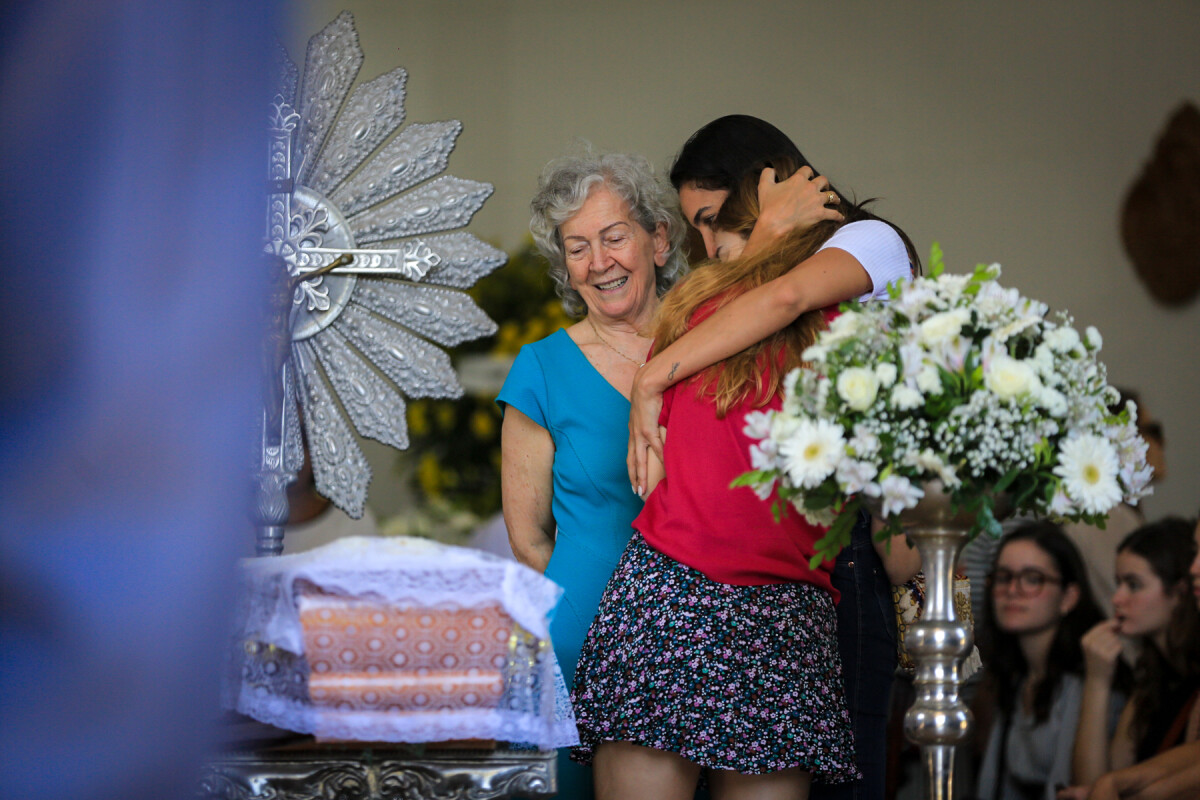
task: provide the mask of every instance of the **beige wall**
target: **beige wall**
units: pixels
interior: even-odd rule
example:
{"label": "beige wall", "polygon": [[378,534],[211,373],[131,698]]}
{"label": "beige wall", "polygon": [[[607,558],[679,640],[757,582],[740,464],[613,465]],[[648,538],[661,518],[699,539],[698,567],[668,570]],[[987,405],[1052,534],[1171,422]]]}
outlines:
{"label": "beige wall", "polygon": [[[299,61],[307,37],[345,8],[354,13],[366,58],[359,77],[368,79],[400,64],[408,69],[408,120],[462,119],[465,127],[449,169],[458,176],[492,182],[497,189],[470,229],[508,250],[517,245],[527,228],[527,203],[542,165],[581,136],[604,148],[641,151],[662,167],[694,129],[721,114],[741,112],[763,116],[791,135],[810,159],[846,191],[883,198],[878,209],[907,229],[922,252],[938,239],[952,271],[966,271],[979,261],[1003,263],[1005,282],[1102,330],[1111,380],[1139,388],[1167,429],[1170,477],[1146,504],[1148,515],[1195,514],[1200,503],[1200,422],[1197,417],[1200,302],[1174,312],[1155,305],[1136,279],[1119,242],[1117,220],[1124,193],[1141,168],[1168,114],[1184,99],[1200,104],[1200,2],[1101,0],[1038,3],[929,0],[902,2],[731,2],[727,0],[570,2],[566,0],[303,0],[289,48]],[[380,479],[372,493],[391,491]]]}

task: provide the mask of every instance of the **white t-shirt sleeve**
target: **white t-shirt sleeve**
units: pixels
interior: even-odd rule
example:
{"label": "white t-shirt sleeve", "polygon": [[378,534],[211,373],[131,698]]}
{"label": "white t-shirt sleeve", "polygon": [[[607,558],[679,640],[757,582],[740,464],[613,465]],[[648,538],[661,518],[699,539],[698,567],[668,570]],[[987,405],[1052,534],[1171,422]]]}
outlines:
{"label": "white t-shirt sleeve", "polygon": [[867,272],[872,282],[872,290],[857,299],[863,301],[888,298],[887,288],[890,283],[911,278],[911,267],[907,251],[903,241],[895,229],[886,223],[875,220],[865,220],[845,224],[818,249],[837,248],[843,250],[855,258]]}

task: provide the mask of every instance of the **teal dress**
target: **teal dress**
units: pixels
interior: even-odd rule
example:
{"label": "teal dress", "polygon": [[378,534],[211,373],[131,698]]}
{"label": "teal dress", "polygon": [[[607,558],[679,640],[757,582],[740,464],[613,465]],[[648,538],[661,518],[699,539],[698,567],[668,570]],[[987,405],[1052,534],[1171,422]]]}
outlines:
{"label": "teal dress", "polygon": [[[631,523],[643,507],[642,500],[631,491],[626,464],[630,402],[597,372],[565,330],[560,330],[542,340],[523,347],[514,362],[496,401],[503,407],[512,406],[549,432],[554,443],[552,511],[557,528],[554,550],[545,574],[566,590],[550,626],[552,644],[568,686],[572,688],[577,660],[604,590],[632,533]],[[559,759],[560,797],[591,797],[591,770],[567,759],[568,749],[561,749]]]}

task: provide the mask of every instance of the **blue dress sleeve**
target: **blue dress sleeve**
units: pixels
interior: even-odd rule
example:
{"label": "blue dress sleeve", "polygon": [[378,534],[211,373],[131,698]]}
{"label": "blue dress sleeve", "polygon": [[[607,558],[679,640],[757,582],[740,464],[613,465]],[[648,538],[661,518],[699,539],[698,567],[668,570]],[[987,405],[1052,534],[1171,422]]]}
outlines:
{"label": "blue dress sleeve", "polygon": [[508,373],[496,401],[503,411],[507,405],[511,405],[540,426],[549,430],[546,413],[548,396],[545,371],[537,354],[529,344],[521,348]]}

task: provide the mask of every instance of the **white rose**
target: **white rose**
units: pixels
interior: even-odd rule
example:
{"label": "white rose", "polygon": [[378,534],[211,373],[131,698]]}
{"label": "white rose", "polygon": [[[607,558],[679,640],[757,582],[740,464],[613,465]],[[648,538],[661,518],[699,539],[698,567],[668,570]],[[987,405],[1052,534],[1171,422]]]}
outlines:
{"label": "white rose", "polygon": [[919,326],[919,339],[926,346],[934,346],[958,336],[964,324],[970,319],[969,312],[965,309],[955,309],[950,311],[939,313],[922,322]]}
{"label": "white rose", "polygon": [[852,410],[863,411],[870,407],[876,398],[879,387],[879,381],[873,370],[859,367],[852,367],[842,372],[838,377],[836,386],[838,394]]}
{"label": "white rose", "polygon": [[883,362],[875,366],[875,373],[880,385],[884,388],[888,388],[894,384],[897,376],[897,369],[895,365],[889,362]]}
{"label": "white rose", "polygon": [[1012,399],[1024,396],[1037,390],[1040,385],[1035,372],[1027,363],[1007,356],[999,356],[991,361],[984,373],[984,381],[987,388],[1002,399]]}
{"label": "white rose", "polygon": [[1102,348],[1103,340],[1098,330],[1093,326],[1088,326],[1085,330],[1085,337],[1089,348],[1093,351],[1098,351]]}

